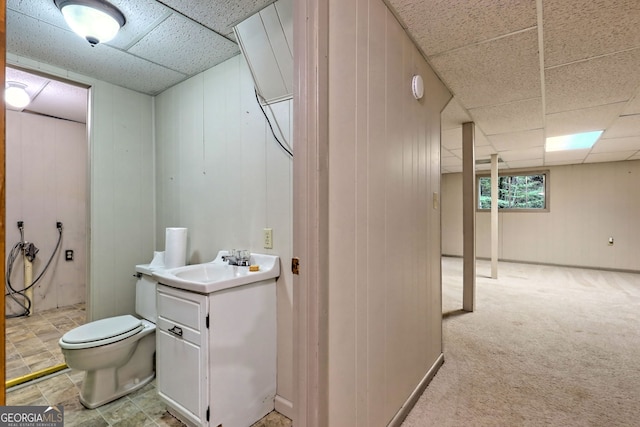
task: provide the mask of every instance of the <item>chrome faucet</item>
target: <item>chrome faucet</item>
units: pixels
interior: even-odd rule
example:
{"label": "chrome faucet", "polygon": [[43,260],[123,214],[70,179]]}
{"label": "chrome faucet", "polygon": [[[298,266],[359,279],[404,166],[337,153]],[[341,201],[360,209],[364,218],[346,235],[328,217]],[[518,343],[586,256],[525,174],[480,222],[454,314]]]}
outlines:
{"label": "chrome faucet", "polygon": [[231,250],[228,255],[223,255],[222,257],[223,261],[227,261],[229,265],[240,266],[250,266],[250,254],[248,250]]}

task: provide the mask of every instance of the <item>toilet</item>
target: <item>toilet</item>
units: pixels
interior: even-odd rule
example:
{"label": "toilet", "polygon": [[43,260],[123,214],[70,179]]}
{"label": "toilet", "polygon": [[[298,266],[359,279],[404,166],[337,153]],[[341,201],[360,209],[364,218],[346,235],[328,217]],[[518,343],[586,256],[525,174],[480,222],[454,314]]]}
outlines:
{"label": "toilet", "polygon": [[80,392],[80,402],[87,408],[92,409],[105,404],[143,387],[155,377],[155,323],[157,319],[156,300],[157,283],[151,276],[153,269],[146,265],[137,265],[136,270],[138,278],[136,285],[136,312],[141,318],[130,315],[117,316],[94,321],[80,326],[64,334],[59,342],[67,367],[86,372]]}

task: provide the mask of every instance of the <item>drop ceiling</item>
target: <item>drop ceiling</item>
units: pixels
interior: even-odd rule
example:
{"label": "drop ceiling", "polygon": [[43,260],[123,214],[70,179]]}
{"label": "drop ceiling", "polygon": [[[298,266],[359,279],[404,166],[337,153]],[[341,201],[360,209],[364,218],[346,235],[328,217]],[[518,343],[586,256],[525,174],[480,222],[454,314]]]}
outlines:
{"label": "drop ceiling", "polygon": [[[611,161],[640,160],[640,5],[637,0],[472,0],[386,0],[389,5],[439,76],[455,96],[442,116],[442,172],[457,172],[462,169],[461,124],[468,121],[476,122],[476,158],[483,160],[497,153],[502,160],[500,168],[518,168]],[[93,47],[70,31],[51,0],[7,0],[7,52],[102,80],[150,95],[154,95],[239,53],[232,31],[233,26],[272,2],[268,0],[216,1],[206,0],[111,0],[127,17],[127,23],[113,41]],[[603,137],[590,150],[544,153],[544,137],[604,129]],[[478,165],[478,169],[487,169],[489,165]]]}

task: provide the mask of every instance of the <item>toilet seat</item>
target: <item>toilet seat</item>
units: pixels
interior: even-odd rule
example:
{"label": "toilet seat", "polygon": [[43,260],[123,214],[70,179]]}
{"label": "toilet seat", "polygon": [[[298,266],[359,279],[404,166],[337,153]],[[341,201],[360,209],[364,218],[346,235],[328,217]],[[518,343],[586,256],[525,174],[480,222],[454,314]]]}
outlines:
{"label": "toilet seat", "polygon": [[141,320],[131,315],[123,315],[95,321],[82,325],[70,331],[63,335],[59,342],[61,347],[67,349],[80,349],[101,346],[113,343],[127,338],[136,334],[142,330],[144,326]]}

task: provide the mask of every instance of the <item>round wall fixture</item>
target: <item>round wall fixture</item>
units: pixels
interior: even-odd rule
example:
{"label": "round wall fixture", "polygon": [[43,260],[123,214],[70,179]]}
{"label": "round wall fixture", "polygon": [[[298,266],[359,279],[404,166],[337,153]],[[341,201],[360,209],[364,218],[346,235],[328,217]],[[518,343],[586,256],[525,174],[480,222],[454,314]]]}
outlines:
{"label": "round wall fixture", "polygon": [[424,84],[421,75],[414,75],[412,79],[412,91],[413,95],[416,100],[420,100],[424,95]]}

